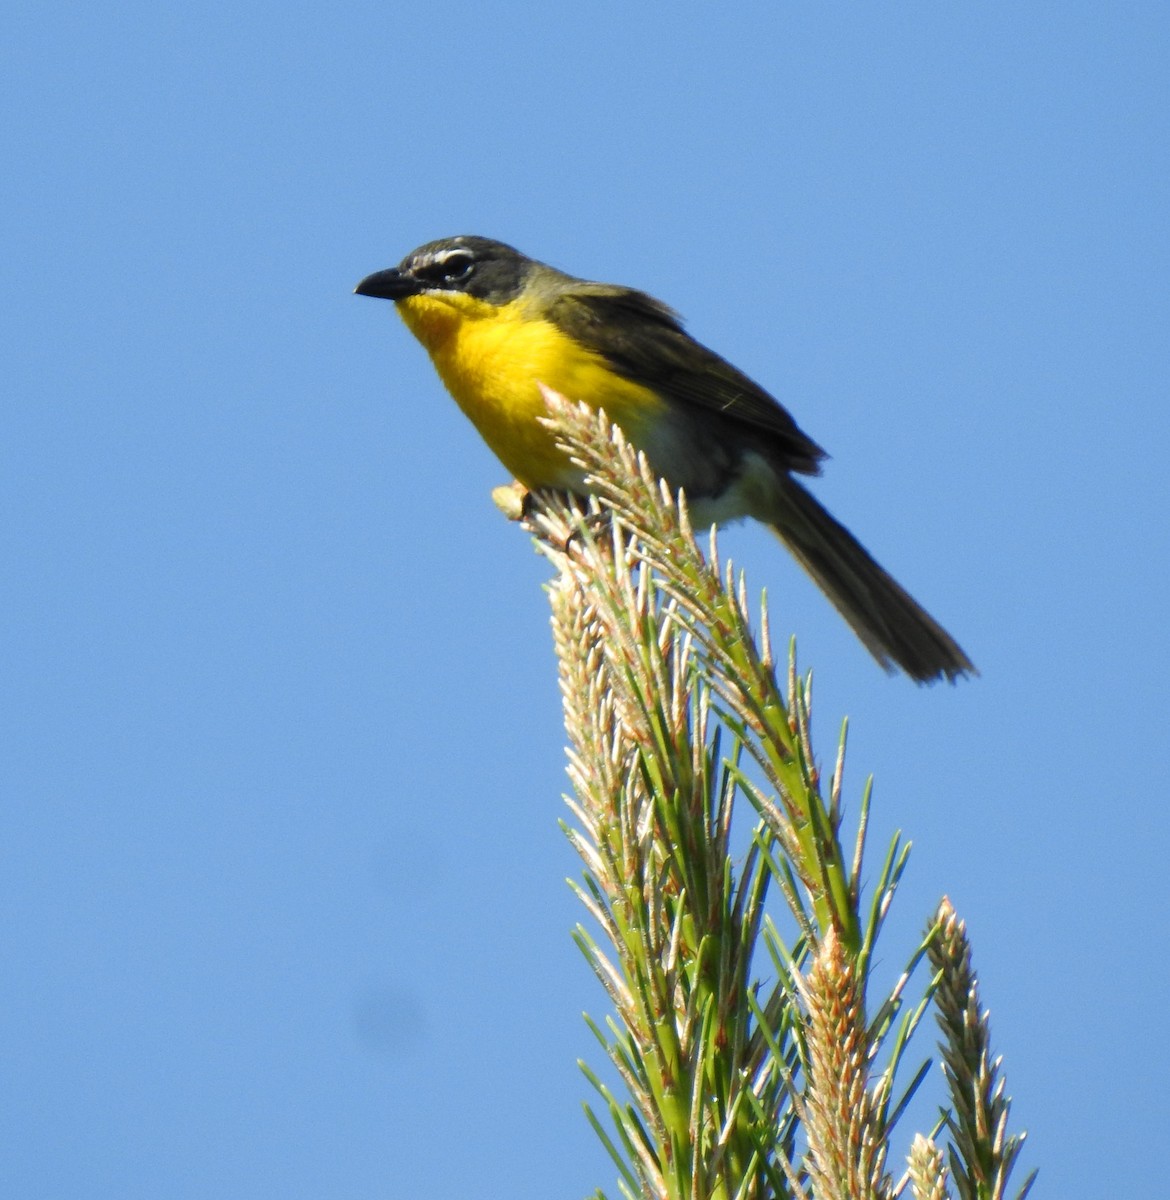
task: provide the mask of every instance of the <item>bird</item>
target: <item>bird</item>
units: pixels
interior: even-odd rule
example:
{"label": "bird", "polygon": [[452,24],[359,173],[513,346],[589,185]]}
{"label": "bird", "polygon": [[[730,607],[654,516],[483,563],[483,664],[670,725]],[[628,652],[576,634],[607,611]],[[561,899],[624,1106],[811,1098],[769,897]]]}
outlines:
{"label": "bird", "polygon": [[966,653],[796,477],[819,475],[826,453],[763,387],[687,333],[676,311],[641,290],[574,277],[491,238],[463,235],[427,242],[390,268],[371,273],[355,286],[358,295],[392,300],[408,329],[425,348],[443,384],[490,448],[523,488],[588,492],[582,471],[572,463],[542,419],[549,415],[542,387],[605,412],[671,487],[684,491],[695,525],[721,524],[750,516],[772,529],[887,673],[900,669],[919,684],[977,674]]}

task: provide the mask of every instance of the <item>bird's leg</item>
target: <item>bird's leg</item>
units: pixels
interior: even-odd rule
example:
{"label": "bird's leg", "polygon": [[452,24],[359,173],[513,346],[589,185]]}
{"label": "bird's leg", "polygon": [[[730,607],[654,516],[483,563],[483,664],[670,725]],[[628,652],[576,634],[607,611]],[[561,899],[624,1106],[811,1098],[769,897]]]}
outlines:
{"label": "bird's leg", "polygon": [[[586,512],[584,500],[570,492],[555,490],[539,490],[534,492],[518,481],[494,488],[491,493],[492,500],[505,516],[510,520],[526,524],[531,532],[536,532],[531,520],[541,508],[541,496],[556,497],[579,512],[591,532],[605,530],[611,517],[604,511]],[[559,549],[568,554],[580,533],[576,528],[568,530]]]}

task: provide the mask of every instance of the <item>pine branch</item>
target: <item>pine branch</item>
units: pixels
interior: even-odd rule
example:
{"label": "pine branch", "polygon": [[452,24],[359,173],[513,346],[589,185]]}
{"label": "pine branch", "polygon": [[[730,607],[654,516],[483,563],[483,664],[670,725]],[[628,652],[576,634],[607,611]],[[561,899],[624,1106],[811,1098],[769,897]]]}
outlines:
{"label": "pine branch", "polygon": [[[684,498],[672,495],[603,415],[547,393],[553,430],[586,477],[592,498],[501,489],[500,505],[521,518],[557,572],[549,590],[567,733],[573,826],[565,828],[585,867],[576,889],[594,928],[579,925],[574,935],[614,1009],[604,1026],[589,1022],[626,1093],[624,1100],[584,1064],[603,1111],[586,1113],[617,1165],[622,1194],[646,1200],[885,1200],[911,1182],[917,1200],[945,1200],[948,1173],[933,1141],[916,1140],[906,1181],[894,1190],[885,1169],[892,1130],[929,1066],[921,1064],[895,1103],[895,1080],[934,986],[953,989],[965,979],[943,964],[954,936],[941,918],[912,954],[894,989],[874,1003],[868,994],[875,944],[904,869],[909,848],[896,835],[869,894],[861,886],[870,794],[866,785],[852,846],[842,841],[844,729],[826,798],[812,745],[810,681],[797,676],[793,651],[784,687],[776,679],[763,604],[758,641],[752,634],[745,580],[720,563],[713,535],[706,559],[691,534]],[[1021,1143],[1005,1136],[1006,1109],[968,1019],[947,1046],[948,1077],[975,1100],[956,1109],[950,1167],[963,1200],[1003,1193],[963,1189],[985,1169],[1004,1182]],[[739,796],[747,797],[757,821],[745,856],[732,853],[733,819]],[[921,1000],[907,1006],[905,991],[916,966],[928,954],[937,974]],[[765,907],[770,890],[781,897],[793,933],[786,936]]]}
{"label": "pine branch", "polygon": [[[953,1115],[946,1122],[951,1136],[950,1165],[961,1200],[1004,1200],[1009,1177],[1027,1135],[1009,1135],[1007,1127],[1010,1105],[1000,1073],[1000,1060],[991,1057],[988,1013],[982,1010],[965,927],[946,898],[942,899],[934,921],[939,935],[932,940],[929,951],[931,964],[940,977],[935,996],[938,1023],[943,1032],[943,1064],[950,1089]],[[1026,1180],[1018,1196],[1022,1200],[1032,1185],[1034,1174]]]}

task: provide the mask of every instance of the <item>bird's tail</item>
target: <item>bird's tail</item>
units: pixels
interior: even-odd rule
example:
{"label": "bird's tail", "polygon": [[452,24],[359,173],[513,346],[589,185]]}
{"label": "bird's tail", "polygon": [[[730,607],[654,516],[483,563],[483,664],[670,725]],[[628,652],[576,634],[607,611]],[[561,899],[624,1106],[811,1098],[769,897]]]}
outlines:
{"label": "bird's tail", "polygon": [[783,542],[850,625],[866,647],[888,672],[898,667],[919,683],[945,678],[951,681],[977,670],[958,644],[871,556],[845,527],[836,521],[800,483],[788,477],[779,489],[767,519]]}

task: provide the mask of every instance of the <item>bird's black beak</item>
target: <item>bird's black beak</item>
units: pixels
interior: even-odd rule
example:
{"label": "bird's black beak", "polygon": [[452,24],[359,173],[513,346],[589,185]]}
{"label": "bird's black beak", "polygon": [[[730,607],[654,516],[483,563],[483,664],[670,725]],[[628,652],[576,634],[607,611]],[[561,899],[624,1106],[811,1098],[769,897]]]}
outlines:
{"label": "bird's black beak", "polygon": [[354,288],[355,294],[393,300],[397,300],[417,294],[424,289],[419,281],[410,273],[395,267],[373,273],[364,279]]}

